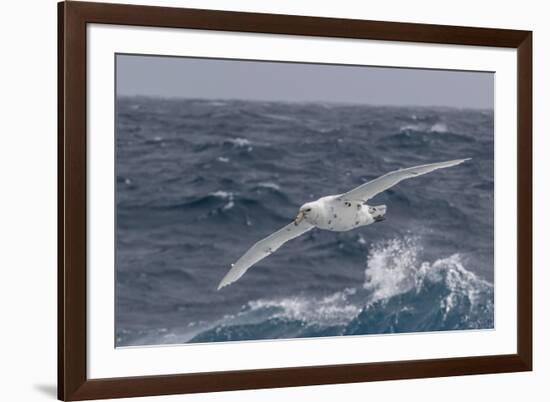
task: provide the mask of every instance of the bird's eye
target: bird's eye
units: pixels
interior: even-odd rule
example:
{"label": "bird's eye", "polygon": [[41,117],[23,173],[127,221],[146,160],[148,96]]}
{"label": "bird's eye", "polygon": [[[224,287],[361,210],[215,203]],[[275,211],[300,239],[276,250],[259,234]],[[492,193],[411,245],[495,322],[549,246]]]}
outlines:
{"label": "bird's eye", "polygon": [[311,208],[309,208],[305,210],[307,211],[305,212],[310,212],[311,210]]}

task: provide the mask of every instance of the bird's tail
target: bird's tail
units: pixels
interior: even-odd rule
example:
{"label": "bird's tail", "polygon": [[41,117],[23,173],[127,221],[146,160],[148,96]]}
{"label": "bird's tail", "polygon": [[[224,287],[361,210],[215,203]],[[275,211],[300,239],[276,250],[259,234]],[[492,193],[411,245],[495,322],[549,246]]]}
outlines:
{"label": "bird's tail", "polygon": [[384,220],[385,220],[385,215],[387,210],[387,206],[385,205],[380,205],[376,206],[371,206],[371,214],[375,221],[376,222],[380,222]]}

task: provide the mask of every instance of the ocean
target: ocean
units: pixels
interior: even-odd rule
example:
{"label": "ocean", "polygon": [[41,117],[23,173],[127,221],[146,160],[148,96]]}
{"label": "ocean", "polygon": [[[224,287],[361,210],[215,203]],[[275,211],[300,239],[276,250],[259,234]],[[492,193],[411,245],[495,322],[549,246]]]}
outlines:
{"label": "ocean", "polygon": [[[431,107],[392,107],[346,104],[117,97],[116,122],[116,346],[130,346],[414,332],[494,328],[493,213],[493,162],[494,156],[493,111]],[[217,292],[216,287],[229,268],[252,244],[292,221],[302,204],[325,195],[342,193],[394,169],[460,158],[473,158],[461,165],[407,180],[370,200],[369,204],[387,204],[386,221],[342,233],[313,230],[290,242],[252,268],[237,282]]]}

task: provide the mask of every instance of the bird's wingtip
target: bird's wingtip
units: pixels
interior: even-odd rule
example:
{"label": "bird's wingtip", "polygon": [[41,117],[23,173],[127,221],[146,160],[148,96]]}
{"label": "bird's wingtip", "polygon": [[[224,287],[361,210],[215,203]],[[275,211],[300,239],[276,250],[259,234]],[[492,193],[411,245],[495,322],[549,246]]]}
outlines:
{"label": "bird's wingtip", "polygon": [[[217,288],[217,290],[219,290],[234,282],[236,279],[232,277],[231,273],[232,271],[230,270],[223,279],[222,279]],[[233,269],[235,265],[235,263],[232,263],[231,265],[231,269]]]}
{"label": "bird's wingtip", "polygon": [[464,158],[451,161],[451,163],[454,163],[456,165],[461,164],[472,159],[471,157],[467,157],[469,158]]}
{"label": "bird's wingtip", "polygon": [[234,280],[229,279],[227,274],[220,282],[217,288],[218,291],[223,288],[227,286],[233,282]]}

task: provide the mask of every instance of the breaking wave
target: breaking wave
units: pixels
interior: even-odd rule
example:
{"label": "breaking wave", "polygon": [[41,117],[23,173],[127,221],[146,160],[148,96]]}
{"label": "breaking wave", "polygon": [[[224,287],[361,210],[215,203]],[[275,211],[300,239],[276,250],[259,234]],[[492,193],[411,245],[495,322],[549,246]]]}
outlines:
{"label": "breaking wave", "polygon": [[493,329],[493,285],[479,277],[465,267],[460,254],[455,254],[429,262],[420,260],[421,247],[417,238],[406,237],[375,244],[369,251],[366,264],[364,284],[356,288],[348,288],[324,297],[296,297],[277,299],[263,299],[247,302],[236,315],[229,315],[213,326],[194,336],[189,342],[207,342],[344,335],[398,333],[460,329]]}

